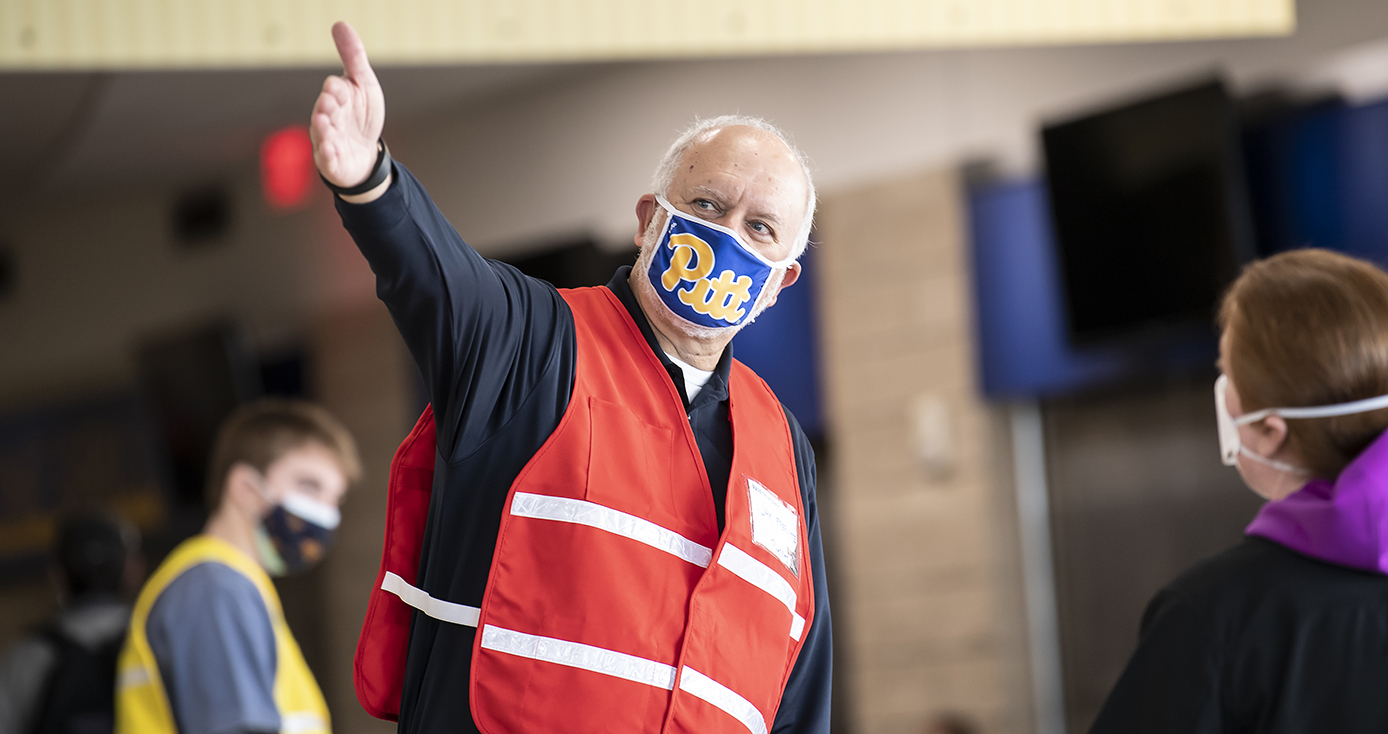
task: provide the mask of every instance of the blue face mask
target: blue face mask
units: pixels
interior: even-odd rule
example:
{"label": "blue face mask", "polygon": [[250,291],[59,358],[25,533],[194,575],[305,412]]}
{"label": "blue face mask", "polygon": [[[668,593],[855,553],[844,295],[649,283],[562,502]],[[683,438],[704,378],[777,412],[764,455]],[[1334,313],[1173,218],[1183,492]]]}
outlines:
{"label": "blue face mask", "polygon": [[304,573],[321,560],[331,543],[333,532],[341,520],[338,508],[290,491],[281,503],[272,508],[256,530],[256,544],[263,564],[272,577]]}
{"label": "blue face mask", "polygon": [[776,262],[768,260],[743,242],[732,230],[677,211],[664,197],[657,196],[657,201],[668,214],[665,230],[652,255],[647,275],[658,296],[674,314],[696,325],[711,328],[737,327],[748,319],[776,270],[792,265],[794,258]]}

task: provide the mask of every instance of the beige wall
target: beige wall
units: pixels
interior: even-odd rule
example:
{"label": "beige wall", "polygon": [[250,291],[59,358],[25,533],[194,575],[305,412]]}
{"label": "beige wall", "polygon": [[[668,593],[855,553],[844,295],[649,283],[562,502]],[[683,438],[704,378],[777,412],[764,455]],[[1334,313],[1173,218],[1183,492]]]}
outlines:
{"label": "beige wall", "polygon": [[134,379],[135,340],[213,316],[231,317],[245,328],[253,346],[269,349],[300,338],[313,316],[374,302],[373,276],[342,227],[326,190],[315,189],[308,209],[286,213],[273,212],[262,202],[253,165],[225,174],[233,215],[231,230],[217,242],[191,249],[177,247],[172,229],[172,204],[180,188],[176,185],[94,192],[70,199],[44,202],[8,217],[0,235],[14,247],[19,280],[13,296],[0,306],[0,407],[11,408],[89,387],[127,384]]}
{"label": "beige wall", "polygon": [[415,383],[410,374],[415,368],[384,306],[376,303],[317,320],[310,329],[312,368],[320,400],[353,432],[361,447],[364,476],[344,502],[343,519],[332,554],[325,562],[320,622],[326,646],[323,662],[327,670],[317,671],[334,716],[334,730],[340,734],[391,731],[394,725],[371,718],[357,702],[353,686],[353,656],[379,565],[385,522],[387,470],[395,449],[413,425],[417,397],[412,394]]}
{"label": "beige wall", "polygon": [[[959,182],[953,171],[940,170],[887,180],[824,197],[819,229],[826,383],[838,509],[840,576],[832,580],[847,603],[846,622],[835,633],[846,634],[853,664],[846,677],[852,688],[858,732],[915,734],[942,712],[961,712],[980,722],[987,733],[1028,731],[1029,699],[1025,669],[1024,612],[1017,597],[1016,532],[1008,505],[1012,485],[996,467],[1007,465],[1007,445],[994,440],[994,417],[981,401],[974,381],[969,316],[968,263]],[[926,465],[912,442],[917,433],[913,408],[922,399],[942,406],[948,452]]]}

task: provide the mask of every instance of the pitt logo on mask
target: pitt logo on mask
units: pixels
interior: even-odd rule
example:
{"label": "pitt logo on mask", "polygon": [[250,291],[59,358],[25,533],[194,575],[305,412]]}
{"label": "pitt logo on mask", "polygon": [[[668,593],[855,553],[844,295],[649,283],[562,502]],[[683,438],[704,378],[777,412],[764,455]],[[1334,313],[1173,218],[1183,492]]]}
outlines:
{"label": "pitt logo on mask", "polygon": [[747,245],[731,230],[678,211],[665,198],[657,196],[657,200],[669,215],[664,234],[651,258],[648,276],[657,294],[674,314],[694,324],[711,328],[739,326],[750,314],[776,269],[788,266],[794,259],[778,262],[769,261]]}

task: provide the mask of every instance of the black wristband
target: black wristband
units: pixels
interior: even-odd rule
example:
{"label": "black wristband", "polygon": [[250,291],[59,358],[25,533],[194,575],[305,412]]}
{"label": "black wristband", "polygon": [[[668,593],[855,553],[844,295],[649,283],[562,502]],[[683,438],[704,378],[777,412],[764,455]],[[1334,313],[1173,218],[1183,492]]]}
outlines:
{"label": "black wristband", "polygon": [[327,187],[340,196],[347,196],[363,194],[379,186],[390,174],[392,161],[383,139],[378,139],[378,156],[372,172],[364,182],[352,187],[344,187],[338,186],[327,180],[320,172],[320,176]]}

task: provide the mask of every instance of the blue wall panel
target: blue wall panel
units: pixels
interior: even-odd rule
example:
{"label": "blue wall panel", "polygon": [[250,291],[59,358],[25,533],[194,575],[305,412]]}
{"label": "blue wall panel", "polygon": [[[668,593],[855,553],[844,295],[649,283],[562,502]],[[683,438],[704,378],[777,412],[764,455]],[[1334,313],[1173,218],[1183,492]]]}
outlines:
{"label": "blue wall panel", "polygon": [[823,431],[820,403],[819,356],[817,333],[815,271],[815,249],[812,245],[801,258],[802,274],[799,280],[790,287],[782,290],[775,305],[763,312],[754,323],[743,329],[733,340],[733,353],[736,358],[753,369],[769,384],[783,404],[789,408],[809,437],[820,437]]}
{"label": "blue wall panel", "polygon": [[1044,185],[1034,180],[993,185],[970,192],[969,213],[975,283],[977,352],[984,395],[996,398],[1022,397],[1064,392],[1121,376],[1126,359],[1117,349],[1075,351],[1068,342],[1058,258],[1053,241]]}

